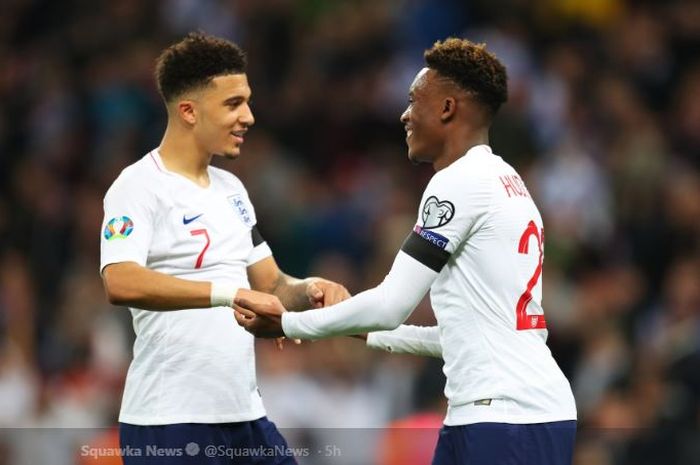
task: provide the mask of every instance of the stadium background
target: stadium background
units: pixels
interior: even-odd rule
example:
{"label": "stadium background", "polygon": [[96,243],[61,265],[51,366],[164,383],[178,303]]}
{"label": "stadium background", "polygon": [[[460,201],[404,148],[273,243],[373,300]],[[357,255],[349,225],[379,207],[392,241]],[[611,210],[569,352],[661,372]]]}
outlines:
{"label": "stadium background", "polygon": [[[158,144],[166,119],[152,79],[153,62],[160,49],[190,30],[199,29],[236,40],[248,51],[256,124],[246,141],[240,161],[224,165],[243,179],[257,209],[260,227],[282,268],[295,275],[321,275],[341,281],[354,293],[378,283],[415,219],[419,197],[432,171],[407,162],[400,116],[413,75],[422,65],[422,49],[451,34],[485,42],[508,66],[511,96],[492,132],[492,147],[522,173],[544,216],[547,234],[543,300],[550,328],[549,345],[572,384],[579,408],[580,430],[575,461],[576,465],[685,464],[700,463],[700,51],[700,1],[544,0],[455,1],[187,0],[52,1],[4,0],[0,10],[0,427],[100,427],[114,424],[133,337],[128,312],[107,304],[98,274],[101,197],[121,169]],[[444,410],[439,362],[367,351],[359,341],[347,339],[303,344],[277,353],[269,342],[258,343],[259,382],[271,418],[296,435],[321,436],[332,428],[381,428],[396,419],[423,412],[427,424]],[[19,444],[0,440],[0,463],[13,463]],[[433,320],[427,301],[410,321],[427,324]],[[348,455],[323,463],[354,463]]]}

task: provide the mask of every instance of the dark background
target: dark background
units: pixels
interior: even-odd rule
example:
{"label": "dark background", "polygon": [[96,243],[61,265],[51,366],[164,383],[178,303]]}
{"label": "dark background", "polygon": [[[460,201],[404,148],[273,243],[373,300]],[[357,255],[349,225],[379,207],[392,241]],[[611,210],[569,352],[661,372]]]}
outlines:
{"label": "dark background", "polygon": [[[700,82],[700,1],[542,0],[456,1],[450,0],[262,1],[178,0],[60,1],[4,0],[0,7],[0,426],[98,427],[114,424],[133,339],[128,311],[107,305],[98,271],[102,196],[119,171],[159,144],[166,116],[152,79],[153,62],[161,49],[196,28],[235,40],[248,51],[255,123],[239,161],[223,165],[244,180],[256,208],[260,228],[284,271],[301,276],[320,275],[344,282],[353,293],[377,284],[388,270],[394,255],[415,220],[420,195],[432,173],[429,167],[413,167],[407,160],[400,114],[405,107],[408,85],[422,65],[422,50],[450,34],[484,42],[508,66],[510,97],[492,130],[492,147],[522,174],[544,217],[547,236],[543,301],[550,329],[549,346],[574,387],[581,422],[575,464],[700,464]],[[350,427],[381,427],[395,419],[422,412],[444,412],[439,362],[372,352],[353,339],[306,343],[277,354],[269,343],[259,343],[259,380],[270,416],[284,427],[307,428]],[[411,320],[429,325],[433,317],[426,301]]]}

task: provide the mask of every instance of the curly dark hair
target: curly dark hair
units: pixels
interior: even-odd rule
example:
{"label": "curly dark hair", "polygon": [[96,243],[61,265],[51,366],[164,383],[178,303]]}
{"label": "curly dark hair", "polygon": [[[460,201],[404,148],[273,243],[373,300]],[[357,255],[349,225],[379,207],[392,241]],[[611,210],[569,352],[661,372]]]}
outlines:
{"label": "curly dark hair", "polygon": [[504,65],[491,53],[487,51],[485,44],[476,44],[464,39],[451,37],[442,42],[438,41],[429,49],[425,51],[424,56],[427,66],[436,71],[442,76],[451,80],[464,90],[472,94],[474,98],[489,109],[491,116],[495,114],[508,97],[507,82],[507,74]]}
{"label": "curly dark hair", "polygon": [[212,36],[199,32],[192,32],[180,41],[165,49],[156,61],[155,75],[158,89],[165,102],[169,103],[175,98],[190,90],[205,86],[214,78],[220,75],[245,73],[247,62],[245,53],[239,46],[225,39]]}

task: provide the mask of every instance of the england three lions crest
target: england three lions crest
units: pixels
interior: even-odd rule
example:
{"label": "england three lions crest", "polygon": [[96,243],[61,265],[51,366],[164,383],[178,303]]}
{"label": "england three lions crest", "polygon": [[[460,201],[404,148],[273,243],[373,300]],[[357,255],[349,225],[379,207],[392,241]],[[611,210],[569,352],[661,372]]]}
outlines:
{"label": "england three lions crest", "polygon": [[251,228],[254,226],[255,222],[252,211],[252,209],[246,202],[241,194],[236,194],[231,196],[227,197],[227,199],[235,212],[239,218],[247,227]]}

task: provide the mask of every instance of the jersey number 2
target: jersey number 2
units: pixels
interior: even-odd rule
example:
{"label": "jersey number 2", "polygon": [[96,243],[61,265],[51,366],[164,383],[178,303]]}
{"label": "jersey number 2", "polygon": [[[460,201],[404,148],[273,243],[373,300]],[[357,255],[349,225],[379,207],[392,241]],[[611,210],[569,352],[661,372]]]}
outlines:
{"label": "jersey number 2", "polygon": [[516,310],[516,314],[517,330],[542,329],[546,329],[546,323],[544,315],[527,314],[527,307],[532,299],[532,290],[537,283],[542,274],[543,260],[543,252],[544,230],[539,231],[534,221],[530,221],[519,241],[518,252],[522,254],[528,254],[529,248],[530,236],[536,236],[539,252],[538,264],[532,276],[528,282],[525,292],[521,295],[517,303]]}
{"label": "jersey number 2", "polygon": [[205,236],[206,242],[203,248],[199,254],[196,261],[195,270],[201,268],[205,252],[206,252],[209,247],[210,243],[210,239],[208,233],[206,229],[197,229],[190,231],[192,236],[201,235]]}

